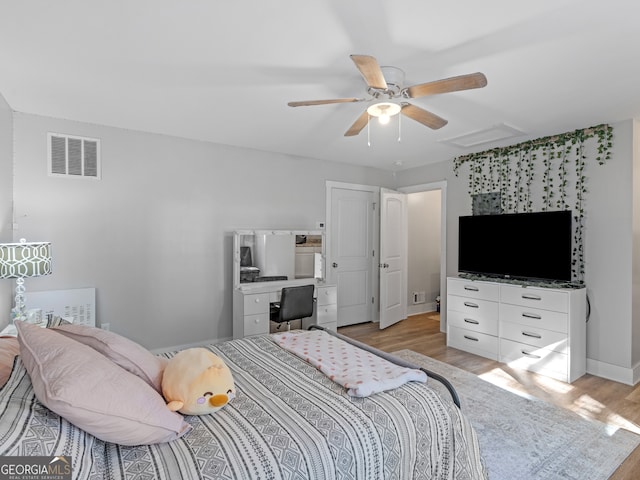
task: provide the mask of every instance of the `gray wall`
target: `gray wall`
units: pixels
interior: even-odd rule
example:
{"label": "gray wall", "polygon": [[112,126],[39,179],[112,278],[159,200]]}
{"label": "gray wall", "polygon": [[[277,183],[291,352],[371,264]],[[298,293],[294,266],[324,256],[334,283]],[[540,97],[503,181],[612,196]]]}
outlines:
{"label": "gray wall", "polygon": [[633,140],[632,121],[615,124],[614,137],[614,149],[611,161],[602,167],[593,166],[587,174],[589,188],[585,231],[585,282],[587,286],[592,312],[587,331],[587,358],[622,367],[632,367],[632,327],[633,321],[632,300],[632,204],[633,190],[632,179],[633,157],[632,148]]}
{"label": "gray wall", "polygon": [[[632,309],[633,313],[632,318],[632,365],[636,366],[640,364],[640,122],[634,119],[633,124],[632,169],[632,214],[633,218],[632,235],[632,247],[633,251],[632,264]],[[636,372],[636,377],[640,377],[640,372]]]}
{"label": "gray wall", "polygon": [[[0,94],[0,244],[13,241],[12,232],[12,212],[13,190],[13,127],[12,112],[4,97]],[[13,301],[13,288],[16,283],[12,280],[0,280],[0,329],[7,325],[9,321],[9,314]]]}
{"label": "gray wall", "polygon": [[[637,288],[638,276],[632,277],[634,252],[638,249],[639,241],[632,234],[632,226],[640,223],[632,221],[637,202],[633,202],[634,191],[632,181],[637,161],[633,153],[634,137],[634,122],[630,120],[614,124],[614,140],[611,160],[604,167],[590,161],[586,173],[588,180],[585,232],[585,279],[591,304],[591,315],[587,330],[587,354],[592,371],[612,377],[630,373],[640,359],[639,337],[640,313],[637,308],[633,309],[633,289]],[[447,180],[447,275],[457,275],[457,218],[471,213],[471,205],[466,178],[456,177],[453,173],[453,161],[448,161],[397,173],[397,187]]]}
{"label": "gray wall", "polygon": [[[232,230],[253,228],[314,229],[316,221],[325,219],[325,180],[376,185],[392,185],[393,178],[390,172],[261,152],[26,114],[16,113],[14,117],[15,139],[15,215],[18,229],[15,235],[34,241],[52,241],[53,275],[26,280],[27,291],[90,287],[97,288],[97,320],[111,325],[111,329],[153,349],[232,337]],[[102,149],[102,181],[47,177],[47,132],[52,132],[100,138]]]}
{"label": "gray wall", "polygon": [[[12,114],[5,100],[0,96],[0,242],[24,237],[31,241],[46,240],[53,242],[54,274],[27,280],[27,292],[90,286],[97,287],[97,320],[111,323],[111,328],[152,349],[231,337],[231,231],[246,228],[314,228],[316,221],[325,219],[325,180],[398,187],[447,180],[447,275],[457,274],[457,216],[471,213],[466,179],[454,177],[451,161],[396,173],[395,181],[389,172],[217,145],[26,114]],[[611,161],[602,167],[590,163],[585,236],[586,278],[592,311],[588,327],[588,354],[592,369],[606,373],[608,368],[632,369],[640,362],[640,311],[636,294],[640,289],[636,257],[640,249],[640,232],[638,130],[636,122],[629,120],[614,125],[614,149]],[[46,132],[54,132],[96,137],[102,140],[102,180],[61,179],[46,176]],[[8,313],[14,284],[0,281],[0,311]],[[11,235],[12,198],[17,230]]]}

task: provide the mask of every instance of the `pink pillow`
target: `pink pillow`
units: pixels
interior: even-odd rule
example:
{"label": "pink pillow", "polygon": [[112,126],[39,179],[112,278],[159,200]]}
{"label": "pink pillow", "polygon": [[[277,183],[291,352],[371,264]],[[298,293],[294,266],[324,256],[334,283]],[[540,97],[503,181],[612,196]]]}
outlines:
{"label": "pink pillow", "polygon": [[83,325],[65,324],[51,329],[90,347],[99,352],[115,363],[129,372],[141,378],[151,386],[159,393],[161,393],[162,374],[168,360],[154,355],[140,345],[118,334],[97,328]]}
{"label": "pink pillow", "polygon": [[73,424],[102,440],[123,445],[136,445],[168,442],[181,436],[191,429],[181,416],[169,410],[162,396],[140,378],[128,372],[97,351],[56,332],[23,322],[16,321],[21,358],[30,376],[36,396],[41,403]]}
{"label": "pink pillow", "polygon": [[16,337],[2,337],[0,340],[0,388],[4,385],[8,379],[12,371],[14,358],[19,352],[19,345]]}

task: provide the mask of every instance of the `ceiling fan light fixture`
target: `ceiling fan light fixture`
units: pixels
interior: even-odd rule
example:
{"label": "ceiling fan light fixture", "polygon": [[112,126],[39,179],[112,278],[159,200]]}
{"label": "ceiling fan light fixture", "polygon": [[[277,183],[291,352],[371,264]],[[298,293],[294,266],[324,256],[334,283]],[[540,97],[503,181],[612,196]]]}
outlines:
{"label": "ceiling fan light fixture", "polygon": [[369,132],[370,118],[375,116],[383,124],[389,122],[391,117],[400,113],[404,114],[398,117],[399,141],[402,116],[406,116],[425,126],[434,130],[441,128],[447,124],[447,120],[418,106],[402,101],[402,99],[415,98],[445,93],[481,88],[487,85],[487,78],[480,72],[437,80],[415,85],[404,87],[405,72],[397,67],[389,66],[380,66],[375,58],[369,55],[349,55],[361,74],[367,86],[368,98],[345,98],[289,102],[288,105],[292,107],[354,102],[376,102],[380,99],[396,100],[396,103],[388,102],[378,102],[363,111],[345,133],[345,137],[357,136],[366,125]]}
{"label": "ceiling fan light fixture", "polygon": [[368,114],[373,117],[378,117],[380,124],[387,124],[392,116],[397,115],[401,110],[401,106],[395,103],[387,102],[382,102],[369,106],[367,109]]}

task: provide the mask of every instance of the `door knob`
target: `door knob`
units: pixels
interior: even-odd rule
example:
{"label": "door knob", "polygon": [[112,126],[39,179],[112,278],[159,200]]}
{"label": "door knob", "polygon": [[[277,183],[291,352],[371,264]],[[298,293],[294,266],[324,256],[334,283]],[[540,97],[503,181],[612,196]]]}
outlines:
{"label": "door knob", "polygon": [[335,262],[333,262],[332,265],[333,268],[337,268],[338,266],[339,265]]}

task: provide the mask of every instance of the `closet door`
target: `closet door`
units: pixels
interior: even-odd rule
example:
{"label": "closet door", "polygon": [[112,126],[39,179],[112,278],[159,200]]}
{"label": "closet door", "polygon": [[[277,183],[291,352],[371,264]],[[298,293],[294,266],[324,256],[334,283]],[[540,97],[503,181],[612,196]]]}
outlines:
{"label": "closet door", "polygon": [[338,306],[338,326],[343,326],[371,321],[374,304],[372,286],[373,228],[374,200],[377,196],[374,192],[355,189],[332,187],[331,192],[331,222],[329,234],[330,249],[327,264],[328,282],[337,286]]}

